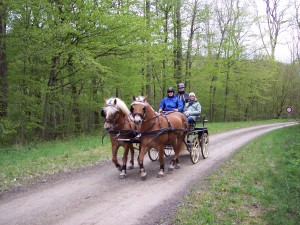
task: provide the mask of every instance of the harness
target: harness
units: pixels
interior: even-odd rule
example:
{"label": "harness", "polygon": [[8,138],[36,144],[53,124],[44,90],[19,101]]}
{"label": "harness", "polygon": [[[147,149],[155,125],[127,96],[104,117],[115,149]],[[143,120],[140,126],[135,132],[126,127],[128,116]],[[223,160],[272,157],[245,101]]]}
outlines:
{"label": "harness", "polygon": [[[163,116],[167,122],[168,123],[168,127],[166,128],[162,128],[162,126],[160,122],[158,120],[160,129],[156,130],[152,130],[143,132],[141,132],[141,137],[152,135],[154,135],[153,140],[154,141],[158,136],[163,134],[166,133],[171,133],[169,132],[177,130],[180,131],[187,131],[187,126],[186,124],[186,129],[175,128],[173,127],[172,126],[167,116],[169,114],[174,113],[172,112],[168,112],[165,114],[163,114]],[[147,120],[147,121],[155,119],[158,119],[159,115],[156,115],[156,116],[152,118]],[[153,123],[152,127],[150,129],[154,126],[155,123]]]}
{"label": "harness", "polygon": [[[102,144],[103,146],[103,141],[105,137],[108,133],[111,134],[115,134],[114,140],[115,139],[119,138],[120,135],[129,135],[131,134],[136,136],[140,133],[137,130],[133,129],[133,128],[130,123],[130,118],[127,117],[124,121],[123,123],[115,125],[115,121],[116,117],[112,118],[114,119],[105,119],[105,122],[111,123],[113,126],[109,128],[109,130],[107,132],[103,133],[102,138]],[[129,130],[125,129],[116,129],[116,127],[123,127],[124,124],[128,123],[129,123],[130,128]]]}
{"label": "harness", "polygon": [[[142,113],[138,112],[132,113],[133,117],[134,117],[137,115],[145,122],[153,120],[154,122],[152,124],[148,130],[140,133],[139,135],[139,139],[140,138],[147,136],[151,136],[154,135],[152,142],[153,141],[159,136],[165,133],[169,133],[172,131],[178,130],[181,131],[187,131],[188,126],[185,123],[185,129],[173,128],[167,116],[168,115],[175,112],[166,112],[163,116],[167,122],[168,126],[167,128],[163,128],[161,122],[160,124],[159,115],[161,114],[158,114],[153,110],[155,114],[155,116],[149,119],[145,120],[146,114],[147,114],[146,107],[147,106],[146,103],[141,100],[135,100],[131,105],[139,104],[144,106],[143,111]],[[158,120],[159,129],[157,130],[151,130],[154,126],[156,122],[154,120]]]}

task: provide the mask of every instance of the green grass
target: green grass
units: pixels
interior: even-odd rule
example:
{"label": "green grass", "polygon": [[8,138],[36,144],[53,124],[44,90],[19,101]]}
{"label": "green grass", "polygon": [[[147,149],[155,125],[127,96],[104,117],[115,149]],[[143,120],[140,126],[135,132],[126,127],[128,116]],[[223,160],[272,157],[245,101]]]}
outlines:
{"label": "green grass", "polygon": [[87,137],[83,136],[68,140],[47,142],[22,146],[16,146],[8,148],[2,148],[0,151],[0,192],[13,188],[15,188],[37,180],[41,180],[46,177],[52,175],[70,171],[82,167],[98,163],[109,159],[111,155],[111,151],[109,147],[108,138],[106,138],[103,146],[101,143],[101,137],[93,136]]}
{"label": "green grass", "polygon": [[[101,139],[101,135],[97,136],[83,136],[67,140],[55,141],[34,144],[13,146],[8,148],[0,148],[0,193],[4,191],[22,186],[31,183],[42,180],[46,177],[73,170],[79,168],[110,160],[111,156],[111,148],[108,136],[105,137],[103,146]],[[274,120],[270,121],[237,122],[231,123],[206,123],[210,134],[227,130],[255,125],[255,124],[268,123],[283,122],[284,120]],[[122,154],[122,150],[118,154]]]}
{"label": "green grass", "polygon": [[182,203],[172,224],[236,224],[299,224],[300,216],[300,125],[277,130],[269,133],[253,141],[248,145],[237,152],[231,160],[225,163],[215,172],[193,188],[191,192]]}

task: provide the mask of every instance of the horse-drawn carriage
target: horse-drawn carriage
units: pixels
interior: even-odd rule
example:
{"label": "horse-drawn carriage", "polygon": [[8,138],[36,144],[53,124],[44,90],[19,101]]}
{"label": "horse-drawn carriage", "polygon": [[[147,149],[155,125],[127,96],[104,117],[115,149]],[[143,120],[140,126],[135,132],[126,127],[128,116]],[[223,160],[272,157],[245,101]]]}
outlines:
{"label": "horse-drawn carriage", "polygon": [[[169,156],[173,151],[174,154],[168,169],[170,171],[180,168],[180,165],[178,157],[180,152],[185,151],[189,151],[192,163],[197,163],[201,154],[203,158],[208,158],[208,129],[204,126],[207,121],[203,120],[203,126],[199,128],[194,124],[189,125],[184,114],[179,112],[174,112],[163,114],[157,113],[150,105],[147,101],[147,97],[141,97],[136,98],[134,96],[130,111],[122,100],[117,98],[113,98],[106,100],[106,106],[102,109],[101,114],[105,119],[104,128],[109,132],[112,145],[112,160],[118,169],[121,171],[120,178],[126,178],[126,173],[127,155],[131,150],[131,167],[133,167],[134,143],[138,143],[139,147],[138,163],[139,163],[141,179],[146,179],[146,172],[143,165],[144,157],[147,152],[151,160],[155,160],[159,159],[160,165],[160,169],[157,177],[164,177],[164,156]],[[123,163],[122,167],[117,160],[117,151],[120,146],[124,146],[124,153],[122,159]]]}
{"label": "horse-drawn carriage", "polygon": [[[189,152],[191,161],[195,164],[199,161],[200,157],[201,154],[204,159],[206,159],[207,158],[209,153],[208,150],[208,145],[209,141],[208,136],[208,130],[206,126],[205,128],[205,123],[209,121],[204,118],[200,121],[199,116],[195,122],[195,123],[190,124],[189,129],[187,135],[187,151]],[[148,155],[151,161],[156,161],[158,158],[158,153],[156,149],[152,148],[148,151]],[[174,148],[170,145],[166,145],[164,150],[164,154],[166,157],[170,156]],[[197,122],[202,122],[202,127],[196,127],[197,123]]]}

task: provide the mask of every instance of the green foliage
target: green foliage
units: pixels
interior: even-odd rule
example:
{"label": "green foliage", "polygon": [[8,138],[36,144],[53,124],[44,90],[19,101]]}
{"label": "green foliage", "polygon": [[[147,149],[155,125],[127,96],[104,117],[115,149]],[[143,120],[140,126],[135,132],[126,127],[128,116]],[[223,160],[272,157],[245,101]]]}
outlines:
{"label": "green foliage", "polygon": [[5,119],[1,118],[3,119],[0,119],[0,138],[1,142],[0,143],[1,145],[5,145],[11,143],[13,141],[13,137],[16,135],[16,131],[19,125],[9,120],[4,118]]}
{"label": "green foliage", "polygon": [[[195,31],[192,42],[191,68],[181,68],[180,72],[175,64],[176,56],[175,42],[176,30],[174,15],[176,8],[173,1],[161,3],[157,2],[156,8],[151,8],[150,15],[145,15],[144,2],[138,1],[123,1],[116,5],[109,1],[69,1],[65,2],[32,0],[33,1],[7,1],[10,16],[6,18],[8,27],[5,39],[6,49],[1,50],[7,55],[8,67],[8,115],[4,120],[10,131],[3,136],[6,143],[23,143],[39,139],[43,140],[61,138],[80,133],[93,133],[102,126],[99,114],[103,98],[118,96],[129,105],[133,96],[150,94],[149,103],[156,109],[160,101],[165,96],[167,87],[177,85],[179,73],[181,81],[187,84],[187,91],[195,92],[202,105],[202,111],[210,121],[237,121],[280,118],[287,116],[284,111],[286,105],[291,105],[296,109],[299,105],[299,88],[298,63],[287,65],[261,58],[250,59],[247,54],[247,47],[240,36],[247,27],[250,19],[245,8],[232,8],[215,14],[214,6],[209,4],[194,6],[197,8],[182,7],[183,15],[195,14]],[[215,16],[221,16],[231,22],[227,26],[223,26],[225,34],[221,41],[221,27],[215,26]],[[182,19],[183,33],[190,30],[190,17]],[[183,55],[179,58],[185,66],[187,44],[183,35]],[[295,111],[293,118],[299,117],[299,112]]]}

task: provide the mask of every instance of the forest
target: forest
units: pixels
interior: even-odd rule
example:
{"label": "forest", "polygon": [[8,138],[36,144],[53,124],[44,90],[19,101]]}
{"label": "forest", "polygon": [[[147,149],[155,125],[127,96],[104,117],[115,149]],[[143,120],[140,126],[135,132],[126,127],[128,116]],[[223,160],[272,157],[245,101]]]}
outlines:
{"label": "forest", "polygon": [[[215,0],[142,0],[0,0],[0,145],[17,144],[68,137],[81,134],[94,134],[102,131],[103,123],[100,113],[104,100],[111,97],[118,97],[130,105],[133,96],[148,95],[150,104],[156,109],[170,86],[176,88],[178,83],[183,82],[186,86],[186,92],[195,92],[202,107],[202,114],[211,122],[244,121],[300,117],[300,30],[299,1],[293,0]],[[280,45],[288,49],[289,54],[286,60],[278,59]],[[286,106],[291,106],[293,110],[292,114],[286,114]]]}

